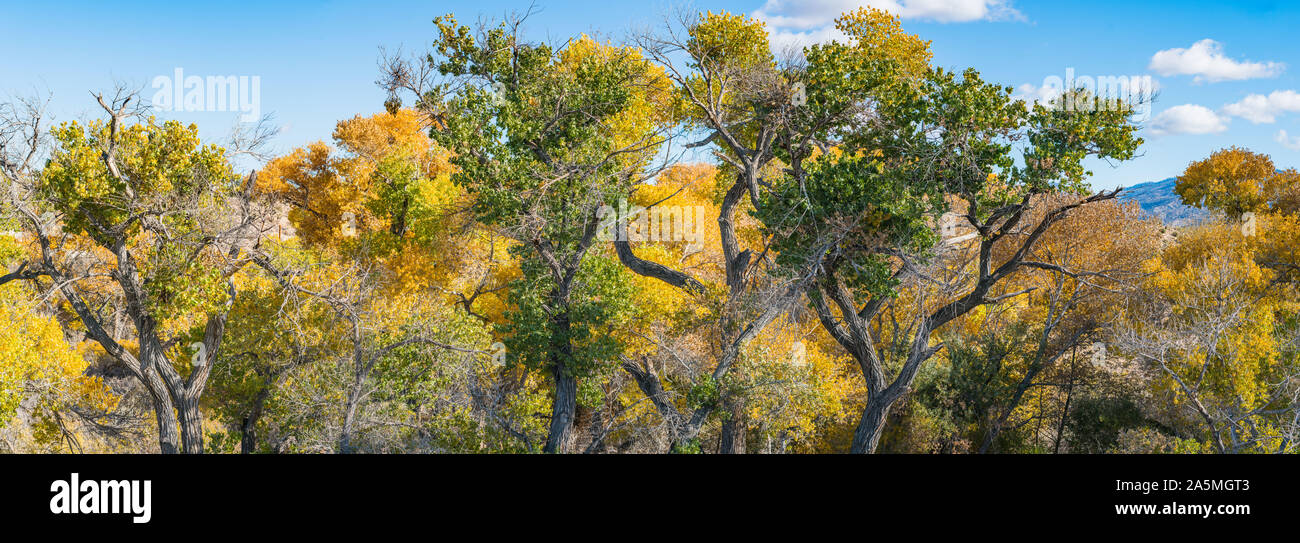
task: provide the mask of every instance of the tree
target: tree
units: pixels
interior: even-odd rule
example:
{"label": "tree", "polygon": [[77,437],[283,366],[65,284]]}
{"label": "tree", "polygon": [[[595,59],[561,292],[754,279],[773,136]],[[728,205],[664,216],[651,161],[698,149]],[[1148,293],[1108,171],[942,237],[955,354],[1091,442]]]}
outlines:
{"label": "tree", "polygon": [[[427,63],[417,67],[393,61],[386,79],[391,91],[412,90],[418,98],[417,106],[436,120],[430,136],[452,153],[453,181],[472,194],[476,219],[519,243],[516,254],[534,262],[523,264],[524,278],[511,292],[542,293],[542,298],[521,294],[520,312],[545,311],[545,331],[532,328],[533,319],[510,323],[506,335],[534,337],[540,331],[548,340],[526,346],[541,350],[554,384],[554,398],[545,452],[562,452],[570,446],[577,405],[578,381],[608,359],[591,359],[577,344],[601,331],[587,328],[604,324],[578,320],[589,311],[575,307],[575,295],[589,279],[581,274],[600,225],[597,212],[604,203],[617,201],[632,186],[653,176],[655,155],[664,142],[674,109],[667,79],[642,58],[639,50],[606,45],[584,35],[557,48],[525,41],[519,33],[522,17],[474,32],[448,15],[435,20],[439,34]],[[426,68],[436,69],[444,82],[425,86]],[[536,361],[532,353],[516,353],[515,360]],[[524,308],[522,301],[545,304],[535,308]]]}
{"label": "tree", "polygon": [[[145,386],[153,401],[162,453],[200,453],[203,449],[203,428],[199,402],[221,346],[230,301],[236,294],[231,278],[242,266],[241,250],[256,243],[265,227],[265,215],[228,164],[225,149],[200,143],[196,127],[147,118],[129,125],[138,116],[130,107],[135,96],[120,93],[115,99],[97,98],[108,117],[103,121],[63,123],[51,132],[54,144],[48,163],[37,173],[29,163],[6,162],[4,170],[10,184],[9,203],[19,215],[31,245],[28,259],[0,281],[49,279],[77,317],[86,334]],[[120,341],[124,332],[103,309],[108,303],[88,303],[89,297],[117,299],[134,329],[135,350]],[[39,121],[30,125],[34,142],[39,140]]]}
{"label": "tree", "polygon": [[1294,449],[1300,410],[1296,403],[1297,349],[1296,248],[1300,228],[1294,204],[1298,177],[1294,170],[1278,171],[1270,157],[1233,146],[1189,166],[1176,187],[1184,201],[1224,213],[1227,223],[1210,223],[1184,232],[1146,265],[1151,276],[1123,313],[1121,343],[1125,351],[1157,371],[1160,377],[1151,384],[1157,395],[1166,400],[1168,425],[1180,432],[1179,437],[1194,436],[1204,449],[1220,452],[1287,452]]}
{"label": "tree", "polygon": [[1166,420],[1182,437],[1193,436],[1207,449],[1222,453],[1251,452],[1286,452],[1294,449],[1294,427],[1298,412],[1294,397],[1297,353],[1293,339],[1297,324],[1294,298],[1279,290],[1275,272],[1258,264],[1254,259],[1255,241],[1241,234],[1238,228],[1210,225],[1188,232],[1149,264],[1152,275],[1143,291],[1126,306],[1119,342],[1122,349],[1157,371],[1158,378],[1151,383],[1155,394],[1167,402]]}
{"label": "tree", "polygon": [[[447,371],[467,371],[461,378],[473,379],[472,363],[488,353],[484,325],[497,321],[505,310],[501,294],[518,269],[505,252],[505,243],[469,220],[470,197],[451,181],[452,169],[447,152],[428,138],[429,117],[413,110],[396,108],[389,112],[339,121],[334,134],[335,150],[320,141],[271,161],[259,176],[259,188],[286,206],[295,237],[267,245],[252,257],[263,273],[251,279],[260,286],[257,295],[277,302],[250,302],[236,315],[248,330],[238,338],[247,356],[227,374],[233,394],[231,421],[238,421],[246,452],[256,443],[255,426],[273,392],[314,394],[320,391],[280,391],[281,381],[299,373],[309,359],[322,377],[337,377],[341,381],[313,380],[318,389],[343,388],[337,412],[315,413],[311,416],[340,421],[319,430],[337,451],[378,450],[394,445],[396,432],[380,436],[383,424],[412,425],[408,411],[387,408],[375,397],[402,398],[420,419],[428,397],[406,397]],[[275,322],[294,333],[282,334],[283,342],[265,342],[263,324]],[[341,325],[351,333],[333,338],[327,331]],[[400,375],[401,390],[389,388]],[[363,447],[357,441],[361,434],[368,435]],[[393,361],[409,360],[409,368]]]}
{"label": "tree", "polygon": [[[1012,348],[1010,358],[1020,358],[1021,365],[1008,364],[1012,380],[1005,396],[1000,395],[993,400],[995,410],[987,424],[980,452],[990,452],[1001,432],[1009,426],[1024,424],[1033,417],[1041,421],[1047,415],[1041,410],[1017,424],[1014,420],[1026,399],[1036,395],[1041,401],[1048,388],[1066,389],[1055,440],[1059,444],[1073,395],[1081,372],[1075,359],[1080,348],[1103,338],[1109,325],[1108,309],[1122,302],[1142,277],[1144,261],[1158,249],[1159,237],[1156,221],[1142,218],[1135,204],[1121,205],[1113,200],[1080,208],[1045,233],[1028,257],[1040,264],[1010,279],[1014,289],[1032,288],[1028,302],[1011,310],[1014,322],[1028,325],[1027,341]],[[1071,201],[1070,195],[1044,195],[1031,212],[1040,213]],[[1014,333],[986,322],[982,328],[1004,337],[1016,337]],[[1071,358],[1070,368],[1059,367],[1066,357]]]}
{"label": "tree", "polygon": [[1278,171],[1270,157],[1237,147],[1232,147],[1213,153],[1209,158],[1191,163],[1177,181],[1175,191],[1187,205],[1202,207],[1222,212],[1234,220],[1249,212],[1260,213],[1287,206],[1291,212],[1295,211],[1295,196],[1297,173],[1294,169],[1283,172]]}
{"label": "tree", "polygon": [[[654,404],[659,423],[655,434],[664,436],[660,450],[741,453],[756,449],[771,451],[808,450],[818,445],[822,423],[843,418],[856,383],[844,373],[842,363],[814,320],[798,313],[785,313],[792,305],[768,298],[788,293],[789,287],[763,273],[754,273],[733,298],[728,291],[722,229],[715,227],[724,193],[736,184],[734,175],[721,175],[717,168],[698,165],[678,165],[663,172],[654,183],[636,187],[630,199],[626,224],[612,224],[610,229],[627,232],[625,237],[610,236],[621,261],[644,270],[656,266],[699,283],[699,289],[666,281],[652,274],[637,274],[636,316],[627,338],[622,370],[633,378],[641,397]],[[734,236],[741,244],[758,249],[764,243],[758,222],[746,212],[735,214]],[[730,321],[763,316],[765,311],[776,316],[769,326],[755,327],[752,332],[722,326]],[[717,361],[734,356],[716,379]],[[748,207],[742,190],[737,197]],[[668,228],[681,236],[664,234]]]}
{"label": "tree", "polygon": [[[779,66],[772,55],[764,23],[741,15],[711,12],[681,19],[679,27],[669,25],[664,34],[639,36],[636,43],[663,69],[681,94],[687,126],[706,135],[687,147],[708,147],[723,164],[717,193],[719,233],[716,264],[724,270],[716,288],[688,272],[637,256],[628,241],[615,241],[618,258],[632,271],[704,299],[705,307],[712,307],[713,357],[697,362],[706,369],[686,395],[700,399],[683,411],[664,401],[655,402],[674,430],[674,447],[693,448],[703,426],[720,407],[726,410],[724,453],[742,450],[744,398],[737,386],[727,386],[731,369],[751,342],[795,302],[807,284],[809,277],[779,278],[764,272],[770,264],[771,242],[757,227],[745,232],[741,227],[763,203],[759,191],[771,184],[767,179],[787,172],[796,177],[804,175],[803,164],[827,145],[827,133],[858,112],[850,107],[805,108],[799,105],[806,98],[796,89],[801,77],[798,66]],[[925,43],[887,29],[878,29],[881,47],[863,55],[928,60]],[[649,366],[624,365],[649,398],[665,395],[660,378]],[[841,31],[873,32],[858,18],[841,25]],[[676,59],[685,56],[684,67]]]}
{"label": "tree", "polygon": [[85,450],[84,442],[95,426],[108,425],[120,399],[100,377],[88,373],[88,344],[74,345],[65,340],[61,326],[51,314],[43,314],[39,298],[29,295],[21,285],[11,283],[0,288],[0,422],[0,429],[13,436],[6,444],[8,452],[20,452],[27,441],[33,449],[57,452],[81,452]]}
{"label": "tree", "polygon": [[[865,121],[835,127],[839,152],[808,166],[806,175],[782,177],[760,214],[777,239],[778,262],[793,273],[816,273],[816,282],[810,298],[824,327],[858,362],[867,384],[868,398],[851,447],[856,454],[875,451],[889,410],[911,387],[921,366],[945,345],[930,340],[938,329],[974,309],[1026,293],[1005,291],[1005,280],[1020,269],[1053,267],[1030,259],[1033,249],[1050,227],[1079,207],[1114,198],[1116,192],[1095,194],[1051,207],[1030,221],[1033,196],[1050,191],[1081,192],[1088,173],[1081,162],[1088,156],[1127,160],[1140,143],[1128,119],[1132,106],[1079,108],[1030,107],[1011,98],[1011,89],[986,84],[973,69],[959,75],[936,68],[919,78],[909,77],[906,64],[856,53],[875,49],[861,38],[846,44],[836,42],[808,48],[808,80],[832,85],[825,95],[815,92],[808,96],[810,109],[839,103],[865,108],[857,118]],[[919,302],[906,338],[894,336],[892,348],[881,349],[881,330],[873,322],[896,297],[899,280],[916,275],[939,240],[932,229],[949,210],[946,195],[954,195],[963,205],[955,210],[979,239],[961,249],[975,255],[969,272],[942,278]],[[1082,91],[1069,91],[1074,104],[1101,104]],[[845,84],[860,91],[846,94],[840,87]]]}

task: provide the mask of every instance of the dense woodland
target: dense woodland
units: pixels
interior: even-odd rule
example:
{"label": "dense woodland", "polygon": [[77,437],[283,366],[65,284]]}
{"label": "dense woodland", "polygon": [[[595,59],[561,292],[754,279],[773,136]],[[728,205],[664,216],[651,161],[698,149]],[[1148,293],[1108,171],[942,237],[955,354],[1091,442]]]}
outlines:
{"label": "dense woodland", "polygon": [[272,132],[259,124],[223,142],[200,141],[197,127],[161,120],[130,90],[99,93],[97,116],[51,124],[45,99],[13,100],[0,107],[0,168],[3,178],[0,297],[0,452],[170,453],[1295,453],[1300,421],[1300,173],[1243,148],[1227,148],[1188,166],[1176,184],[1183,202],[1212,211],[1212,221],[1174,229],[1090,185],[1088,168],[1131,159],[1142,151],[1132,103],[1104,100],[1077,88],[1051,104],[1021,101],[971,68],[956,72],[933,65],[928,43],[883,11],[866,8],[844,14],[835,25],[848,39],[774,55],[763,23],[743,15],[700,12],[618,40],[580,36],[544,43],[523,33],[523,16],[466,27],[450,14],[433,20],[430,50],[382,57],[377,82],[390,94],[382,109],[339,121],[331,138],[279,156],[265,156]]}

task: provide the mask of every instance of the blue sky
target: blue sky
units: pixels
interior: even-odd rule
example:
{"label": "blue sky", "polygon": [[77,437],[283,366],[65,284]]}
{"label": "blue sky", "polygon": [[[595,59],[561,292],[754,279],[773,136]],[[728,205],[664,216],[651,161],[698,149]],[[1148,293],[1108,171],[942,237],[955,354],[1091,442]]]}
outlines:
{"label": "blue sky", "polygon": [[[1152,76],[1160,92],[1143,134],[1147,141],[1140,158],[1117,167],[1095,164],[1094,186],[1102,189],[1177,176],[1188,163],[1226,146],[1239,145],[1272,155],[1281,167],[1300,166],[1300,49],[1291,33],[1300,21],[1299,2],[1251,0],[1228,3],[1205,0],[1160,1],[946,0],[697,0],[691,4],[658,0],[640,2],[539,0],[540,12],[528,21],[529,36],[556,41],[583,31],[617,39],[633,27],[652,24],[676,6],[760,14],[781,44],[825,38],[832,14],[869,3],[901,14],[905,29],[933,42],[936,63],[951,68],[975,67],[988,79],[1021,89],[1028,96],[1050,76],[1065,78],[1070,68],[1079,76]],[[178,67],[188,76],[259,76],[261,113],[273,113],[283,129],[274,146],[282,152],[317,139],[328,139],[336,120],[381,110],[385,95],[375,84],[379,48],[422,50],[432,37],[432,17],[452,12],[465,22],[527,8],[527,1],[450,1],[212,2],[1,2],[0,42],[0,92],[3,97],[52,92],[51,112],[61,121],[98,114],[90,91],[110,89],[117,80],[142,88],[150,98],[155,77],[171,78]],[[161,116],[199,123],[206,138],[223,138],[240,116],[236,111],[165,113]]]}

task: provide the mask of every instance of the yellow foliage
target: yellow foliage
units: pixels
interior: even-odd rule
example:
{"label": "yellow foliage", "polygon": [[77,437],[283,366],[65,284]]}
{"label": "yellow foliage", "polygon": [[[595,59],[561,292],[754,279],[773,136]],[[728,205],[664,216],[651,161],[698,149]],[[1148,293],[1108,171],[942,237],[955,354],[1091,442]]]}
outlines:
{"label": "yellow foliage", "polygon": [[1277,183],[1274,179],[1277,175],[1273,161],[1267,155],[1257,154],[1242,148],[1233,147],[1213,153],[1209,158],[1192,163],[1177,180],[1176,191],[1187,205],[1206,207],[1223,211],[1231,218],[1235,218],[1246,212],[1261,212],[1267,210],[1269,197],[1267,189]]}
{"label": "yellow foliage", "polygon": [[868,6],[844,14],[835,21],[835,27],[849,37],[858,48],[866,52],[870,59],[891,59],[900,63],[903,73],[915,77],[925,73],[929,68],[932,56],[930,49],[931,42],[904,31],[897,16],[886,11]]}
{"label": "yellow foliage", "polygon": [[[676,108],[677,94],[663,67],[645,60],[639,49],[631,46],[619,47],[606,43],[600,43],[585,34],[570,41],[559,56],[559,67],[562,73],[576,71],[591,63],[602,65],[625,65],[634,75],[631,82],[623,83],[636,91],[631,93],[629,103],[609,121],[608,129],[613,133],[613,149],[629,149],[645,147],[652,142],[646,137],[657,138],[655,127],[664,125],[672,121]],[[629,153],[629,157],[637,156],[641,153]]]}
{"label": "yellow foliage", "polygon": [[72,407],[92,412],[109,412],[116,407],[118,399],[99,378],[86,375],[89,343],[85,342],[75,346],[66,341],[62,329],[54,318],[40,313],[26,297],[22,285],[11,283],[0,287],[0,427],[14,425],[20,402],[31,400],[27,407],[31,423],[31,436],[37,448],[57,452],[80,451],[76,425],[64,419]]}

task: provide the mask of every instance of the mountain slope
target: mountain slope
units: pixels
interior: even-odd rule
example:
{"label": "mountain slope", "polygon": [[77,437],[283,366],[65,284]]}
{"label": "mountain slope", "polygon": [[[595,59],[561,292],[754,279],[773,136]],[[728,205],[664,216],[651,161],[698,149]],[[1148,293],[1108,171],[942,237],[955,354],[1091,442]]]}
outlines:
{"label": "mountain slope", "polygon": [[1177,178],[1170,178],[1160,181],[1137,184],[1126,188],[1119,196],[1120,200],[1137,202],[1143,211],[1149,214],[1160,218],[1167,226],[1184,226],[1197,223],[1208,218],[1210,214],[1205,210],[1185,205],[1174,191]]}

